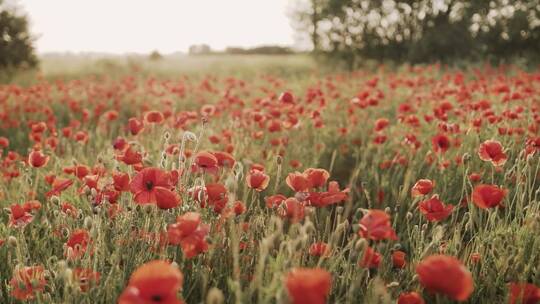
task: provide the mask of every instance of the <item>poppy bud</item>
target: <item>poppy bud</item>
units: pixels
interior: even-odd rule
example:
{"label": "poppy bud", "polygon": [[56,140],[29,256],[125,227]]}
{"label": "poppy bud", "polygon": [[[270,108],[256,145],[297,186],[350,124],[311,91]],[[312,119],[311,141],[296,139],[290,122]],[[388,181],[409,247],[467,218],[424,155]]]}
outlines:
{"label": "poppy bud", "polygon": [[193,132],[187,131],[185,132],[184,132],[182,140],[184,141],[185,140],[194,142],[197,141],[197,137]]}
{"label": "poppy bud", "polygon": [[7,243],[11,246],[15,248],[18,246],[18,242],[17,238],[13,236],[9,236],[8,238],[8,242]]}
{"label": "poppy bud", "polygon": [[364,249],[367,245],[367,243],[366,239],[359,239],[355,244],[354,248],[355,250],[360,252],[364,250]]}
{"label": "poppy bud", "polygon": [[221,290],[217,288],[214,287],[209,290],[209,291],[206,298],[206,304],[220,304],[224,302],[224,296]]}
{"label": "poppy bud", "polygon": [[407,212],[406,217],[407,221],[409,221],[413,218],[413,214],[411,212]]}
{"label": "poppy bud", "polygon": [[84,227],[88,230],[90,230],[93,224],[93,221],[91,217],[87,216],[84,220]]}
{"label": "poppy bud", "polygon": [[70,268],[66,268],[61,274],[61,275],[69,286],[70,285],[73,283],[73,272]]}
{"label": "poppy bud", "polygon": [[50,199],[51,203],[56,205],[60,203],[60,199],[57,196],[53,195]]}

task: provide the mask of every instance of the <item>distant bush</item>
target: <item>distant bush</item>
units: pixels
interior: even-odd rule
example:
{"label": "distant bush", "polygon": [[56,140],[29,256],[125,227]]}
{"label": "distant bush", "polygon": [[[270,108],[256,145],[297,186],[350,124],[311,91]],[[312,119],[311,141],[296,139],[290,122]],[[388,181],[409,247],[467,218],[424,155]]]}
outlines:
{"label": "distant bush", "polygon": [[249,55],[253,54],[268,55],[282,55],[291,54],[295,53],[288,47],[274,46],[261,46],[259,47],[250,48],[230,47],[226,48],[225,53],[230,54],[236,54]]}
{"label": "distant bush", "polygon": [[162,59],[163,59],[163,57],[159,51],[155,50],[149,55],[149,57],[148,58],[153,61],[158,61]]}
{"label": "distant bush", "polygon": [[25,69],[35,67],[38,63],[33,44],[34,40],[29,33],[27,17],[18,13],[16,8],[7,6],[0,0],[0,70],[3,77],[7,74],[9,74],[16,70],[21,68]]}

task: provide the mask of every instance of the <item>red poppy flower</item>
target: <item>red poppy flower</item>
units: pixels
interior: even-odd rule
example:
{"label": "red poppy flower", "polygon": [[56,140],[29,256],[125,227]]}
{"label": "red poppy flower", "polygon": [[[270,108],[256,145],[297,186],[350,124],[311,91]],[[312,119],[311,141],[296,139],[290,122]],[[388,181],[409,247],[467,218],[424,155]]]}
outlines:
{"label": "red poppy flower", "polygon": [[128,174],[127,173],[119,172],[114,172],[112,173],[113,183],[114,189],[117,191],[129,191],[130,187],[130,178]]}
{"label": "red poppy flower", "polygon": [[382,259],[382,257],[380,253],[375,251],[374,249],[369,246],[365,248],[363,255],[358,264],[360,267],[367,268],[378,268]]}
{"label": "red poppy flower", "polygon": [[128,147],[128,143],[125,139],[121,137],[117,137],[113,142],[113,148],[116,150],[122,151],[126,149]]}
{"label": "red poppy flower", "polygon": [[435,293],[443,294],[451,299],[458,301],[463,301],[467,300],[474,289],[472,275],[460,261],[454,257],[442,255],[434,255],[426,258],[417,265],[416,269],[421,285],[429,291]]}
{"label": "red poppy flower", "polygon": [[278,212],[282,217],[286,217],[290,219],[294,222],[297,222],[303,219],[305,215],[305,205],[303,202],[299,202],[296,198],[288,198],[280,205],[280,210],[279,208]]}
{"label": "red poppy flower", "polygon": [[469,180],[474,183],[475,182],[481,181],[482,177],[479,173],[471,173],[469,176]]}
{"label": "red poppy flower", "polygon": [[78,179],[82,179],[88,175],[90,174],[90,167],[89,167],[85,165],[77,165],[71,168],[65,168],[64,171],[66,173],[71,173],[69,172],[70,170],[68,169],[72,169],[71,175],[72,174],[74,174]]}
{"label": "red poppy flower", "polygon": [[329,172],[327,170],[323,169],[321,169],[309,168],[305,170],[303,174],[305,175],[308,180],[310,184],[310,188],[319,188],[325,186],[327,181],[330,176]]}
{"label": "red poppy flower", "polygon": [[436,184],[432,181],[428,179],[419,179],[412,188],[411,192],[413,197],[425,195],[429,194],[433,189],[435,185]]}
{"label": "red poppy flower", "polygon": [[317,256],[321,257],[322,256],[326,257],[330,256],[331,250],[330,246],[326,243],[322,242],[318,242],[310,245],[309,252],[309,254],[313,256]]}
{"label": "red poppy flower", "polygon": [[45,289],[46,282],[44,270],[42,266],[35,266],[29,267],[25,266],[14,270],[12,279],[10,281],[11,288],[11,292],[12,296],[19,300],[30,300],[35,298],[35,292],[41,292]]}
{"label": "red poppy flower", "polygon": [[233,156],[229,153],[225,152],[217,151],[211,153],[214,155],[217,160],[219,166],[222,167],[226,167],[231,168],[235,165],[236,161]]}
{"label": "red poppy flower", "polygon": [[533,304],[540,303],[540,288],[533,284],[525,283],[510,283],[509,286],[510,291],[509,296],[509,304]]}
{"label": "red poppy flower", "polygon": [[164,114],[158,111],[150,111],[145,114],[144,118],[146,122],[151,123],[159,124],[163,122],[164,118]]}
{"label": "red poppy flower", "polygon": [[398,250],[397,250],[392,253],[392,261],[393,267],[398,268],[404,268],[406,264],[406,253],[402,251]]}
{"label": "red poppy flower", "polygon": [[294,104],[294,96],[291,92],[285,91],[286,92],[282,92],[279,97],[279,101],[286,104]]}
{"label": "red poppy flower", "polygon": [[289,187],[296,192],[301,192],[306,191],[311,187],[310,182],[305,174],[299,172],[295,172],[293,173],[289,173],[286,179],[286,182]]}
{"label": "red poppy flower", "polygon": [[360,221],[360,225],[359,234],[361,237],[371,239],[376,241],[385,239],[396,240],[398,239],[396,234],[391,225],[390,216],[385,212],[381,210],[371,209]]}
{"label": "red poppy flower", "polygon": [[236,215],[238,216],[246,212],[246,208],[245,204],[241,201],[236,201],[233,206],[233,210],[235,214]]}
{"label": "red poppy flower", "polygon": [[69,259],[75,259],[79,258],[83,256],[87,250],[88,246],[90,242],[90,236],[87,230],[81,229],[77,229],[72,233],[70,237],[66,243],[66,247],[65,256]]}
{"label": "red poppy flower", "polygon": [[199,213],[189,212],[178,217],[176,223],[169,225],[167,228],[168,243],[175,245],[180,245],[185,255],[188,259],[193,257],[208,250],[208,244],[206,241],[206,237],[209,231],[209,226],[201,223],[201,217]]}
{"label": "red poppy flower", "polygon": [[116,157],[117,160],[121,161],[127,165],[134,165],[139,164],[142,162],[142,158],[143,158],[142,154],[134,150],[133,150],[131,146],[127,146],[129,147],[121,154]]}
{"label": "red poppy flower", "polygon": [[274,208],[280,206],[282,202],[286,200],[287,198],[286,196],[279,194],[276,195],[268,196],[264,198],[266,204],[268,208]]}
{"label": "red poppy flower", "polygon": [[188,190],[188,194],[197,202],[199,203],[202,208],[205,208],[207,203],[208,197],[206,190],[206,188],[201,186],[196,186],[194,187],[193,187]]}
{"label": "red poppy flower", "polygon": [[152,303],[175,304],[182,304],[183,302],[177,298],[177,293],[182,289],[183,281],[183,275],[178,269],[165,261],[156,260],[147,263],[141,266],[134,271],[131,276],[128,285],[118,299],[118,304],[141,304]]}
{"label": "red poppy flower", "polygon": [[499,141],[491,140],[487,140],[481,144],[478,150],[478,154],[481,160],[485,161],[489,161],[495,166],[502,166],[507,160],[507,156],[503,149],[503,147]]}
{"label": "red poppy flower", "polygon": [[419,203],[419,209],[421,213],[425,215],[428,221],[435,222],[440,221],[445,219],[452,213],[453,209],[453,205],[446,205],[441,201],[439,200],[438,195],[434,195],[429,199],[423,201]]}
{"label": "red poppy flower", "polygon": [[257,191],[258,192],[260,192],[266,189],[269,183],[270,178],[268,175],[261,171],[257,170],[250,170],[246,177],[246,183],[248,187]]}
{"label": "red poppy flower", "polygon": [[433,151],[440,153],[443,153],[447,151],[450,147],[450,139],[444,134],[436,134],[432,139],[432,145]]}
{"label": "red poppy flower", "polygon": [[73,278],[75,282],[77,282],[81,291],[84,292],[88,291],[93,285],[97,285],[99,283],[100,275],[99,273],[92,270],[93,269],[85,268],[75,268],[73,271]]}
{"label": "red poppy flower", "polygon": [[331,288],[331,275],[326,270],[319,268],[315,268],[311,269],[307,268],[294,268],[286,275],[285,282],[288,293],[291,300],[292,304],[324,304]]}
{"label": "red poppy flower", "polygon": [[225,207],[228,201],[228,192],[224,185],[218,183],[206,184],[206,193],[208,198],[208,202],[213,208],[215,212],[220,213]]}
{"label": "red poppy flower", "polygon": [[87,142],[88,142],[89,137],[87,132],[85,131],[79,131],[74,134],[74,138],[76,142],[83,143],[83,144]]}
{"label": "red poppy flower", "polygon": [[24,210],[28,212],[35,211],[33,210],[38,210],[41,208],[41,204],[39,201],[35,200],[31,200],[26,202],[22,205]]}
{"label": "red poppy flower", "polygon": [[348,198],[349,189],[340,190],[338,182],[331,181],[328,186],[328,191],[324,192],[310,192],[306,200],[312,206],[319,207],[323,207],[334,204],[344,201]]}
{"label": "red poppy flower", "polygon": [[499,206],[504,207],[502,201],[507,194],[509,190],[492,185],[481,184],[474,187],[472,197],[473,203],[477,206],[483,209],[489,208],[493,208]]}
{"label": "red poppy flower", "polygon": [[195,172],[197,168],[198,169],[204,172],[207,172],[212,174],[216,174],[218,170],[218,161],[214,154],[204,151],[200,151],[202,152],[197,153],[194,158],[194,166]]}
{"label": "red poppy flower", "polygon": [[138,119],[136,118],[130,118],[128,121],[128,126],[129,130],[132,135],[136,135],[140,133],[144,128],[144,123]]}
{"label": "red poppy flower", "polygon": [[63,202],[62,204],[61,202],[61,210],[64,214],[69,215],[75,218],[78,216],[78,210],[71,204],[67,202]]}
{"label": "red poppy flower", "polygon": [[29,154],[28,159],[28,164],[33,167],[35,168],[39,168],[45,166],[48,162],[50,158],[50,157],[44,154],[40,151],[33,151]]}
{"label": "red poppy flower", "polygon": [[25,226],[33,220],[33,216],[22,206],[18,204],[12,204],[10,207],[11,212],[9,222],[9,227],[23,227]]}
{"label": "red poppy flower", "polygon": [[389,120],[385,118],[380,118],[375,121],[375,126],[374,130],[378,132],[386,128],[389,124]]}
{"label": "red poppy flower", "polygon": [[130,189],[134,196],[135,202],[139,204],[157,204],[158,207],[162,209],[168,209],[176,207],[181,203],[180,197],[173,191],[171,191],[172,187],[170,181],[170,177],[168,173],[157,168],[144,168],[133,178],[130,185]]}
{"label": "red poppy flower", "polygon": [[416,292],[410,292],[408,293],[404,293],[400,294],[398,299],[397,304],[425,304],[425,302],[421,296]]}
{"label": "red poppy flower", "polygon": [[0,148],[7,148],[9,145],[9,139],[5,137],[1,136],[0,137]]}
{"label": "red poppy flower", "polygon": [[70,187],[73,183],[73,180],[62,178],[55,178],[52,184],[52,189],[46,193],[46,197],[50,197],[54,195],[58,195],[63,191]]}

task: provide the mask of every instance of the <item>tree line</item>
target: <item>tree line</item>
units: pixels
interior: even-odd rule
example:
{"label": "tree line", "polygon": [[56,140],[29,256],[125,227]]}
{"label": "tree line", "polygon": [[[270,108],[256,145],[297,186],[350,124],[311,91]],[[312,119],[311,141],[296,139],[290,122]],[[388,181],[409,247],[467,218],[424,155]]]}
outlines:
{"label": "tree line", "polygon": [[298,31],[308,38],[315,52],[319,55],[344,61],[348,66],[354,66],[364,59],[417,63],[441,62],[446,63],[463,60],[486,61],[498,63],[521,59],[534,63],[540,62],[540,0],[511,0],[471,1],[449,0],[380,0],[376,1],[360,0],[298,0],[293,16]]}

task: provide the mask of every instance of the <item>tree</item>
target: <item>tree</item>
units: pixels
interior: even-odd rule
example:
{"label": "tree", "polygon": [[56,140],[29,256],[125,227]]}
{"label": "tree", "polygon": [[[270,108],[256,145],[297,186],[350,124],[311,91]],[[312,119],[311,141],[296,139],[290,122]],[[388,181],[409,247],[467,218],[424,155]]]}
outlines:
{"label": "tree", "polygon": [[1,0],[0,1],[0,70],[10,70],[18,68],[28,68],[35,67],[38,63],[38,62],[33,45],[34,40],[29,32],[27,17],[24,15],[18,13],[16,8],[10,7]]}
{"label": "tree", "polygon": [[150,53],[149,58],[152,61],[158,61],[163,59],[163,57],[159,51],[155,50]]}
{"label": "tree", "polygon": [[297,29],[311,36],[312,43],[327,57],[341,59],[352,67],[363,59],[388,60],[413,63],[440,62],[446,63],[464,59],[502,61],[525,57],[531,61],[540,60],[540,0],[504,0],[482,1],[447,0],[382,0],[378,1],[356,0],[296,0],[304,3],[301,10],[293,16],[297,22],[305,25]]}

